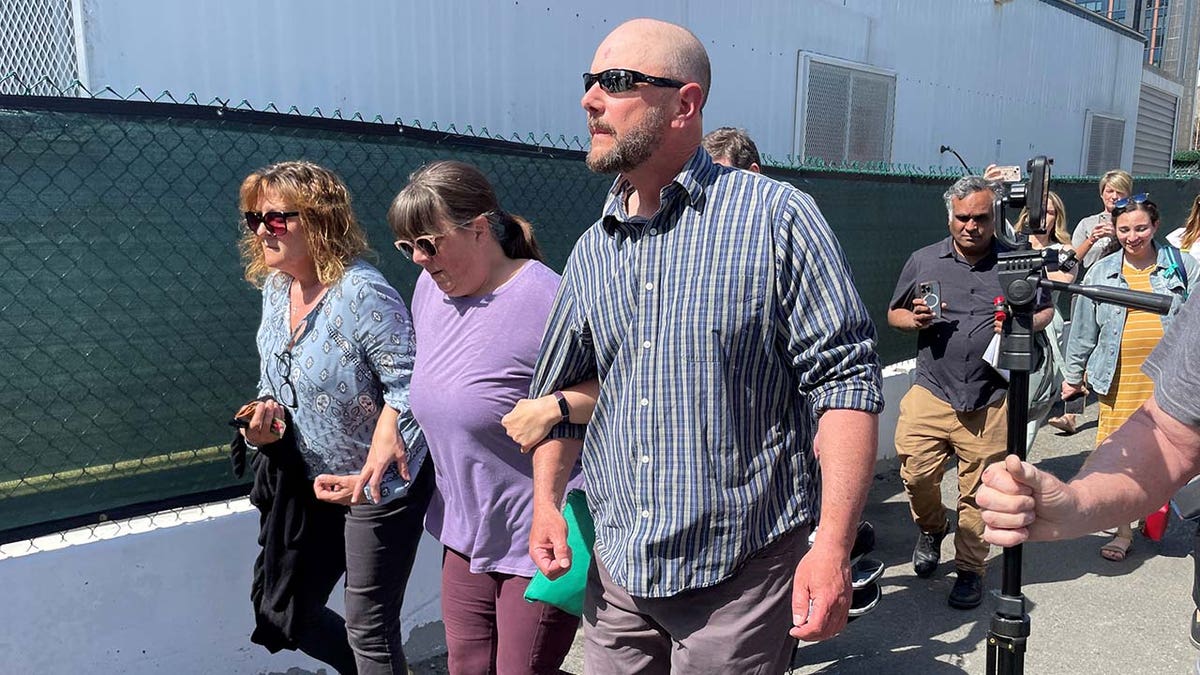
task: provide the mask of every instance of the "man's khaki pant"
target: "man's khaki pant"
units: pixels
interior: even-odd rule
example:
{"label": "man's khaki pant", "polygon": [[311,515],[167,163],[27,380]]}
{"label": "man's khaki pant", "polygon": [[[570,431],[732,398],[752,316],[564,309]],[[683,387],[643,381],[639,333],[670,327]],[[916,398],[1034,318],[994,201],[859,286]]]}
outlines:
{"label": "man's khaki pant", "polygon": [[958,460],[959,497],[957,506],[958,524],[955,536],[955,565],[959,569],[985,573],[989,545],[982,539],[983,524],[974,498],[985,467],[1005,456],[1007,431],[1005,399],[971,412],[958,412],[923,387],[915,384],[902,400],[895,435],[895,446],[901,461],[900,470],[915,523],[924,532],[942,532],[946,522],[945,508],[941,498],[941,484],[947,460],[954,455]]}

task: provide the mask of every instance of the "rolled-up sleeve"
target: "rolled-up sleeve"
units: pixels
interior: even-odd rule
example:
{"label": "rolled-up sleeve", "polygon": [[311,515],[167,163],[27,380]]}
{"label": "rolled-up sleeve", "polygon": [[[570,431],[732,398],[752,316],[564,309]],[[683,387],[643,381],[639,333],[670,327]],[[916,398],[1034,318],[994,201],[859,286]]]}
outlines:
{"label": "rolled-up sleeve", "polygon": [[780,214],[776,230],[776,292],[779,299],[777,323],[780,327],[779,336],[797,376],[800,391],[810,399],[813,408],[818,414],[830,409],[850,409],[878,413],[883,409],[882,384],[875,327],[857,291],[841,248],[814,201],[807,194],[795,193],[790,195]]}
{"label": "rolled-up sleeve", "polygon": [[[559,290],[549,316],[530,390],[530,398],[537,398],[580,382],[597,377],[596,360],[590,332],[580,310],[577,289],[579,277],[577,249],[568,260]],[[555,426],[548,434],[548,438],[583,438],[587,426],[564,422]]]}

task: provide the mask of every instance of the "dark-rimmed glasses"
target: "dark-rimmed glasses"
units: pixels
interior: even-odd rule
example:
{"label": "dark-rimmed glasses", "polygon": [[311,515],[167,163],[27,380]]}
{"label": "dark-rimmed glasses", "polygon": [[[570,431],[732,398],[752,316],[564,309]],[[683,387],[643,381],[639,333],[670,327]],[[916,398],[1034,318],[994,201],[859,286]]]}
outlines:
{"label": "dark-rimmed glasses", "polygon": [[263,225],[271,236],[277,237],[281,236],[287,232],[287,219],[298,216],[299,211],[289,211],[285,212],[275,211],[269,211],[265,213],[257,211],[247,211],[243,213],[246,226],[252,234],[257,234],[259,226]]}
{"label": "dark-rimmed glasses", "polygon": [[1149,193],[1143,192],[1129,197],[1125,197],[1114,200],[1113,205],[1114,209],[1126,208],[1132,204],[1142,204],[1149,200]]}
{"label": "dark-rimmed glasses", "polygon": [[[403,239],[394,241],[395,248],[411,260],[415,249],[419,249],[427,257],[431,258],[438,255],[437,241],[444,237],[447,233],[433,235],[423,235],[410,240]],[[452,229],[461,229],[471,226],[479,216],[478,215],[456,225]],[[487,216],[490,211],[479,215]]]}
{"label": "dark-rimmed glasses", "polygon": [[[278,400],[282,405],[294,409],[298,407],[298,398],[296,389],[291,379],[293,360],[292,347],[307,333],[308,321],[307,317],[296,326],[292,332],[287,346],[284,351],[275,355],[275,368],[276,374],[282,381],[282,386],[277,389],[279,396]],[[273,390],[275,389],[274,382],[270,381]]]}
{"label": "dark-rimmed glasses", "polygon": [[605,70],[598,73],[586,73],[582,75],[586,94],[597,82],[603,91],[612,94],[625,92],[630,90],[640,83],[644,83],[654,86],[678,89],[684,87],[686,83],[668,78],[652,76],[636,71],[627,69],[614,68]]}
{"label": "dark-rimmed glasses", "polygon": [[279,398],[279,402],[283,405],[289,408],[296,409],[298,405],[297,394],[295,387],[291,380],[290,375],[292,368],[292,353],[290,348],[280,353],[275,355],[276,375],[282,379],[282,385],[278,390]]}

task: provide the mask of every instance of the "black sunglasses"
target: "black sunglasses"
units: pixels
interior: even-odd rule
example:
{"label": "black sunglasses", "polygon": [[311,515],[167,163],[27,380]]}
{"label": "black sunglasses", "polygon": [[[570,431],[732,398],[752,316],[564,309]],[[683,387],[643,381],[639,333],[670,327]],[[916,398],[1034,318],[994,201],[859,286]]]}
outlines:
{"label": "black sunglasses", "polygon": [[287,232],[287,219],[298,216],[299,211],[289,211],[285,212],[271,211],[264,213],[257,211],[245,211],[244,216],[246,226],[252,234],[256,234],[260,225],[265,225],[267,232],[274,237],[279,237]]}
{"label": "black sunglasses", "polygon": [[586,93],[598,82],[604,92],[612,94],[628,91],[634,88],[638,83],[645,83],[654,86],[678,89],[684,87],[686,83],[672,79],[647,75],[634,70],[614,68],[597,73],[584,73],[582,76]]}

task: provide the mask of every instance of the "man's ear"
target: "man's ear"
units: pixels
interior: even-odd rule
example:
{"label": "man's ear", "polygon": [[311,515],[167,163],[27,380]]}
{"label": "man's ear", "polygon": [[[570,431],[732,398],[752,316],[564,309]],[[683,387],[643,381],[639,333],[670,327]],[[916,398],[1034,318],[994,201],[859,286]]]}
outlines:
{"label": "man's ear", "polygon": [[704,99],[704,94],[698,83],[688,83],[678,91],[678,107],[676,116],[679,121],[691,121],[699,119]]}
{"label": "man's ear", "polygon": [[752,162],[748,168],[749,171],[756,173],[761,173],[761,169],[760,165],[756,162]]}

